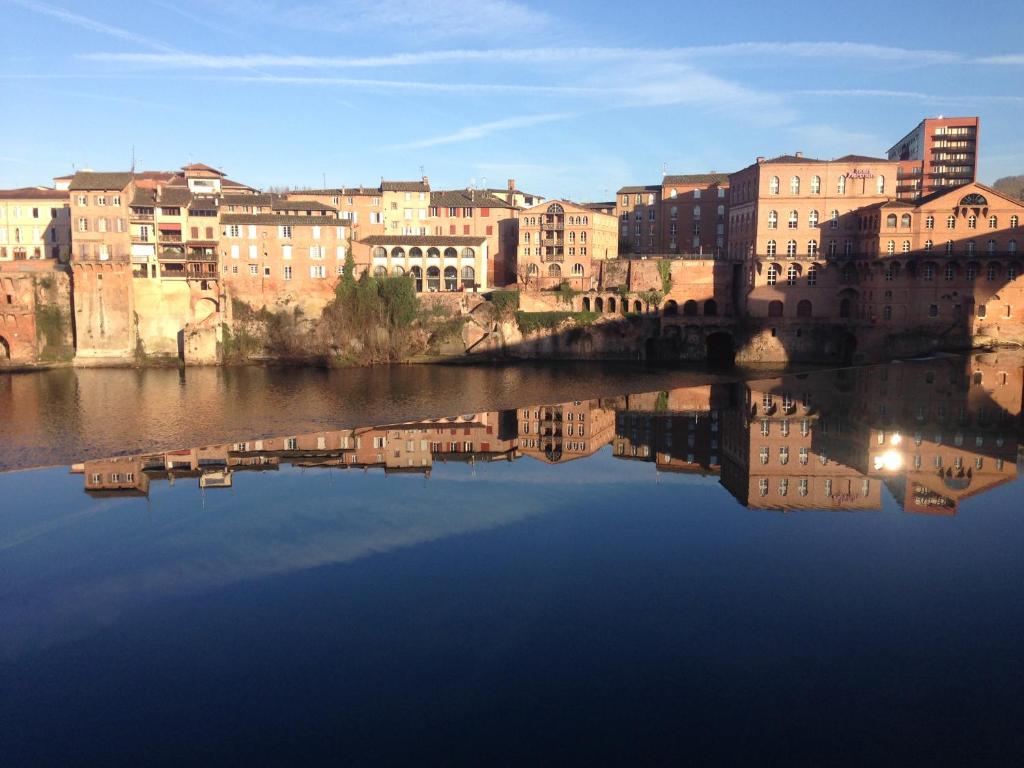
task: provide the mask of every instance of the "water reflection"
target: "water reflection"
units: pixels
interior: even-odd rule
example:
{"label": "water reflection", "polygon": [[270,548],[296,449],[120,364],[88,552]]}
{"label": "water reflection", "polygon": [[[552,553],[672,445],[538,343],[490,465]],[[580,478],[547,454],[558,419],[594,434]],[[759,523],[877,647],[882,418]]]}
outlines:
{"label": "water reflection", "polygon": [[652,463],[654,471],[719,476],[722,487],[748,508],[776,510],[881,510],[885,486],[903,511],[952,516],[961,502],[1016,478],[1019,425],[1024,381],[1021,354],[1003,352],[780,377],[740,383],[717,383],[610,397],[540,404],[403,423],[320,431],[87,461],[71,468],[83,475],[85,492],[93,497],[148,496],[153,482],[179,483],[194,480],[203,491],[233,487],[248,472],[272,472],[285,465],[306,469],[382,471],[386,474],[414,474],[429,478],[436,463],[534,460],[557,466],[588,457],[609,446],[615,460]]}

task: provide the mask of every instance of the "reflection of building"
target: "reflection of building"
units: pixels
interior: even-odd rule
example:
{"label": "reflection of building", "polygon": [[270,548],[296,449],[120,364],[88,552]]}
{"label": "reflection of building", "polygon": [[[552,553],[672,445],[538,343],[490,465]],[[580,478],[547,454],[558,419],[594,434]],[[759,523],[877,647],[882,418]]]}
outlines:
{"label": "reflection of building", "polygon": [[615,411],[599,400],[585,400],[553,405],[540,405],[528,406],[518,409],[518,445],[520,453],[550,464],[569,461],[591,455],[613,439],[615,424]]}
{"label": "reflection of building", "polygon": [[146,494],[153,479],[197,478],[200,488],[231,487],[236,471],[278,469],[282,463],[305,468],[361,468],[429,476],[436,463],[510,461],[525,455],[554,466],[591,456],[608,444],[615,459],[651,463],[657,471],[719,475],[721,484],[746,507],[777,510],[881,510],[885,485],[904,511],[953,515],[961,502],[1017,478],[1017,429],[1024,396],[1024,356],[1005,351],[866,368],[844,369],[733,384],[711,384],[598,399],[580,400],[396,424],[323,431],[88,462],[73,467],[85,476],[86,491],[108,494]]}

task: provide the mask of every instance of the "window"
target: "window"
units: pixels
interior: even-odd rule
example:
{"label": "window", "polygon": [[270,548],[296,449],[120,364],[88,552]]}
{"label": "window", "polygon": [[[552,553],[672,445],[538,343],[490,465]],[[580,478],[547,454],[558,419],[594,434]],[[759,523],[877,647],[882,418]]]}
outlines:
{"label": "window", "polygon": [[997,274],[997,268],[995,264],[989,264],[987,268],[986,278],[989,282],[996,280]]}
{"label": "window", "polygon": [[85,217],[78,218],[78,224],[77,228],[79,232],[84,232],[88,231],[88,221]]}
{"label": "window", "polygon": [[239,225],[230,225],[228,228],[228,236],[231,237],[236,238],[240,236],[240,229]]}
{"label": "window", "polygon": [[926,264],[923,271],[923,279],[926,281],[932,281],[934,278],[934,266],[931,264]]}
{"label": "window", "polygon": [[997,216],[993,215],[988,218],[988,225],[990,229],[996,229],[998,225],[998,221]]}
{"label": "window", "polygon": [[309,268],[309,272],[310,278],[318,279],[322,279],[326,277],[326,269],[324,265],[311,265]]}
{"label": "window", "polygon": [[809,240],[807,244],[807,255],[811,257],[816,256],[817,252],[818,244],[816,240]]}
{"label": "window", "polygon": [[910,252],[911,245],[909,240],[904,240],[902,244],[901,249],[902,253],[907,254]]}
{"label": "window", "polygon": [[800,193],[800,178],[797,176],[792,176],[790,182],[790,194],[796,195]]}
{"label": "window", "polygon": [[791,264],[788,268],[787,273],[787,285],[792,286],[796,285],[798,276],[797,268],[795,264]]}
{"label": "window", "polygon": [[778,215],[776,211],[773,210],[768,212],[768,221],[767,225],[769,229],[777,229],[778,225]]}
{"label": "window", "polygon": [[947,229],[954,230],[956,225],[956,221],[955,216],[951,215],[947,217]]}
{"label": "window", "polygon": [[252,264],[249,267],[249,274],[254,277],[258,276],[258,265]]}
{"label": "window", "polygon": [[889,214],[886,218],[886,226],[890,228],[895,228],[897,224],[897,217],[895,213]]}
{"label": "window", "polygon": [[974,215],[970,215],[968,218],[968,229],[977,229],[977,217]]}
{"label": "window", "polygon": [[817,264],[813,264],[808,268],[807,278],[807,282],[808,286],[815,286],[817,282],[818,270]]}
{"label": "window", "polygon": [[771,264],[768,269],[767,274],[767,285],[773,286],[776,284],[778,275],[779,267],[775,264]]}
{"label": "window", "polygon": [[926,240],[924,244],[924,251],[927,252],[931,252],[931,251],[933,247],[933,241],[931,240]]}
{"label": "window", "polygon": [[844,175],[840,175],[837,181],[837,194],[845,194],[847,177]]}
{"label": "window", "polygon": [[1019,225],[1019,217],[1016,215],[1012,215],[1010,218],[1010,228],[1017,228]]}
{"label": "window", "polygon": [[938,305],[932,303],[929,307],[928,316],[931,318],[937,318],[939,314]]}
{"label": "window", "polygon": [[284,280],[291,280],[293,275],[293,269],[291,265],[286,265],[283,270]]}
{"label": "window", "polygon": [[808,226],[812,228],[817,228],[819,219],[819,215],[817,210],[812,210],[808,216]]}
{"label": "window", "polygon": [[945,269],[944,277],[946,281],[953,281],[955,278],[955,269],[952,264],[948,264]]}
{"label": "window", "polygon": [[787,244],[787,257],[795,257],[797,252],[797,244],[795,240],[790,240]]}
{"label": "window", "polygon": [[775,240],[769,240],[766,246],[766,254],[769,256],[774,257],[776,254],[777,245]]}
{"label": "window", "polygon": [[285,260],[292,260],[292,245],[282,245],[282,258]]}
{"label": "window", "polygon": [[948,240],[945,246],[945,253],[948,255],[953,254],[954,244],[953,240]]}
{"label": "window", "polygon": [[889,255],[893,255],[895,252],[895,242],[892,240],[888,240],[886,247],[886,253]]}
{"label": "window", "polygon": [[878,175],[876,182],[876,188],[877,194],[881,195],[885,193],[885,177],[882,175]]}
{"label": "window", "polygon": [[281,225],[279,228],[279,238],[292,238],[292,225]]}
{"label": "window", "polygon": [[780,179],[776,176],[772,176],[769,183],[769,193],[773,195],[779,194],[780,188]]}
{"label": "window", "polygon": [[996,249],[996,242],[993,238],[987,241],[987,254],[994,254]]}
{"label": "window", "polygon": [[934,229],[935,220],[934,216],[930,215],[926,217],[925,224],[925,229]]}
{"label": "window", "polygon": [[832,210],[830,216],[831,229],[837,229],[839,226],[839,214],[838,210]]}
{"label": "window", "polygon": [[812,177],[810,184],[810,193],[814,195],[820,194],[821,186],[821,177],[816,175]]}
{"label": "window", "polygon": [[789,214],[788,223],[788,227],[791,229],[796,229],[798,226],[798,213],[796,210],[792,210]]}

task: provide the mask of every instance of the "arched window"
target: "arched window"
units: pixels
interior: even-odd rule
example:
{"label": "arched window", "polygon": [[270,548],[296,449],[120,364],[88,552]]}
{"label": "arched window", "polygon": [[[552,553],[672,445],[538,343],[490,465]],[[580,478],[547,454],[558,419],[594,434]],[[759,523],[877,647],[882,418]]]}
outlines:
{"label": "arched window", "polygon": [[796,195],[800,193],[800,178],[797,176],[792,176],[790,183],[790,190],[791,194]]}
{"label": "arched window", "polygon": [[409,259],[418,259],[422,258],[422,250],[418,247],[412,247],[409,252]]}
{"label": "arched window", "polygon": [[427,290],[430,292],[435,292],[439,291],[441,286],[440,269],[436,266],[432,266],[427,268]]}
{"label": "arched window", "polygon": [[391,252],[391,257],[394,259],[405,259],[405,252],[403,248],[399,247],[394,247]]}
{"label": "arched window", "polygon": [[889,255],[893,255],[895,252],[895,241],[889,240],[886,246],[886,253]]}
{"label": "arched window", "polygon": [[923,273],[923,279],[926,281],[933,281],[934,277],[934,265],[929,263],[924,266]]}
{"label": "arched window", "polygon": [[683,306],[683,316],[697,316],[699,312],[698,305],[696,301],[691,299],[686,301]]}
{"label": "arched window", "polygon": [[853,244],[852,240],[848,239],[844,241],[844,255],[848,256],[852,255],[853,251]]}
{"label": "arched window", "polygon": [[709,299],[704,302],[703,311],[704,316],[717,316],[717,302],[713,299]]}
{"label": "arched window", "polygon": [[845,194],[846,190],[846,185],[847,177],[844,175],[839,175],[837,182],[837,194]]}
{"label": "arched window", "polygon": [[444,252],[444,258],[449,259],[453,259],[457,258],[458,254],[455,248],[451,247],[447,247]]}
{"label": "arched window", "polygon": [[588,216],[584,215],[582,220],[582,224],[585,226],[589,225],[588,224]]}
{"label": "arched window", "polygon": [[561,266],[557,263],[550,263],[548,269],[548,276],[558,278],[556,277],[561,277]]}
{"label": "arched window", "polygon": [[455,266],[449,266],[444,269],[444,273],[445,291],[454,291],[458,289],[458,272]]}
{"label": "arched window", "polygon": [[462,267],[461,272],[462,285],[466,289],[472,289],[475,285],[475,271],[474,267],[468,265]]}
{"label": "arched window", "polygon": [[818,272],[818,264],[811,264],[808,270],[807,277],[807,286],[815,286],[817,282]]}
{"label": "arched window", "polygon": [[948,240],[945,247],[945,254],[949,255],[953,253],[954,245],[954,240]]}
{"label": "arched window", "polygon": [[772,286],[776,285],[778,277],[779,272],[779,268],[777,264],[771,264],[768,268],[766,281],[768,285]]}
{"label": "arched window", "polygon": [[797,318],[810,318],[812,315],[812,303],[808,300],[805,299],[798,302],[797,309]]}
{"label": "arched window", "polygon": [[987,268],[986,275],[987,281],[995,281],[997,278],[999,270],[999,265],[995,262],[990,262]]}
{"label": "arched window", "polygon": [[674,316],[678,315],[678,305],[676,301],[672,300],[668,300],[665,304],[663,310],[663,314],[666,316]]}
{"label": "arched window", "polygon": [[527,267],[527,273],[528,277],[537,277],[539,274],[539,268],[537,264],[529,264]]}
{"label": "arched window", "polygon": [[987,254],[994,254],[996,250],[996,242],[993,238],[987,241]]}
{"label": "arched window", "polygon": [[529,231],[528,233],[528,231],[524,233],[524,243],[530,243],[531,236]]}
{"label": "arched window", "polygon": [[1017,228],[1019,225],[1019,217],[1016,215],[1012,215],[1010,218],[1010,228]]}
{"label": "arched window", "polygon": [[777,252],[777,245],[775,240],[769,240],[766,245],[766,254],[771,257],[775,256]]}
{"label": "arched window", "polygon": [[973,214],[968,217],[968,229],[977,229],[977,217]]}
{"label": "arched window", "polygon": [[788,226],[790,229],[794,229],[798,227],[798,212],[795,210],[791,210],[789,214],[788,222]]}
{"label": "arched window", "polygon": [[838,242],[834,239],[830,239],[828,242],[828,255],[831,257],[836,257],[838,250]]}
{"label": "arched window", "polygon": [[817,210],[812,210],[808,215],[808,226],[812,228],[817,228],[819,221],[819,215]]}
{"label": "arched window", "polygon": [[422,292],[423,288],[423,277],[421,268],[418,266],[412,266],[409,272],[410,276],[413,278],[416,292]]}
{"label": "arched window", "polygon": [[790,264],[787,270],[787,285],[791,286],[795,286],[797,282],[798,274],[797,268],[795,264]]}
{"label": "arched window", "polygon": [[405,275],[405,269],[400,265],[394,265],[392,268],[392,276],[397,277],[401,277]]}
{"label": "arched window", "polygon": [[885,177],[882,175],[878,175],[876,182],[876,186],[877,194],[885,194]]}
{"label": "arched window", "polygon": [[698,220],[701,216],[701,209],[699,205],[695,205],[693,208],[693,218]]}
{"label": "arched window", "polygon": [[678,194],[678,193],[676,188],[672,188],[670,192],[670,197],[672,198],[676,198]]}
{"label": "arched window", "polygon": [[886,226],[891,228],[895,228],[897,224],[897,215],[893,213],[886,216]]}
{"label": "arched window", "polygon": [[776,211],[773,210],[768,213],[767,225],[769,229],[777,229],[778,225],[778,215]]}
{"label": "arched window", "polygon": [[772,176],[770,180],[769,187],[769,193],[773,195],[779,194],[780,188],[780,182],[778,176]]}
{"label": "arched window", "polygon": [[947,229],[954,230],[956,226],[956,219],[954,215],[947,216]]}
{"label": "arched window", "polygon": [[926,240],[924,244],[924,251],[929,253],[932,249],[933,245],[933,241],[931,240]]}
{"label": "arched window", "polygon": [[473,248],[469,247],[464,247],[462,250],[461,255],[463,259],[475,259],[475,252]]}
{"label": "arched window", "polygon": [[374,258],[387,259],[387,250],[383,247],[379,246],[374,248],[373,253]]}
{"label": "arched window", "polygon": [[427,250],[427,255],[426,253],[428,259],[435,259],[440,258],[441,254],[438,248],[432,247]]}
{"label": "arched window", "polygon": [[818,249],[818,245],[817,241],[812,239],[808,241],[807,246],[807,255],[812,257],[816,255]]}
{"label": "arched window", "polygon": [[955,269],[953,264],[947,264],[945,269],[944,276],[945,280],[952,282],[955,278]]}
{"label": "arched window", "polygon": [[1017,253],[1017,242],[1015,239],[1011,239],[1008,243],[1007,249],[1009,253]]}
{"label": "arched window", "polygon": [[911,227],[912,220],[910,214],[905,213],[901,216],[900,223],[901,228],[907,228]]}
{"label": "arched window", "polygon": [[670,212],[670,218],[673,219],[677,219],[678,217],[678,206],[672,206]]}
{"label": "arched window", "polygon": [[968,240],[966,246],[967,246],[966,250],[967,254],[972,255],[976,252],[976,241],[972,240]]}
{"label": "arched window", "polygon": [[988,220],[988,225],[990,229],[996,229],[998,225],[998,219],[996,215],[991,215]]}
{"label": "arched window", "polygon": [[911,248],[911,244],[909,240],[904,240],[901,247],[902,253],[907,254],[909,253]]}
{"label": "arched window", "polygon": [[815,195],[820,194],[821,188],[821,180],[820,176],[814,175],[811,180],[810,185],[810,193]]}
{"label": "arched window", "polygon": [[378,279],[387,277],[387,270],[385,266],[381,265],[377,265],[374,269],[373,273],[373,277]]}
{"label": "arched window", "polygon": [[833,209],[830,214],[830,221],[832,229],[837,229],[839,226],[839,214],[838,210]]}
{"label": "arched window", "polygon": [[934,229],[935,220],[934,216],[930,215],[926,217],[925,226],[926,229]]}
{"label": "arched window", "polygon": [[784,305],[782,301],[774,300],[769,303],[768,312],[768,316],[771,318],[778,318],[784,316]]}
{"label": "arched window", "polygon": [[797,244],[795,240],[789,240],[787,243],[787,256],[791,257],[795,257],[797,252]]}
{"label": "arched window", "polygon": [[583,276],[584,272],[583,264],[577,263],[572,266],[571,273],[574,276]]}

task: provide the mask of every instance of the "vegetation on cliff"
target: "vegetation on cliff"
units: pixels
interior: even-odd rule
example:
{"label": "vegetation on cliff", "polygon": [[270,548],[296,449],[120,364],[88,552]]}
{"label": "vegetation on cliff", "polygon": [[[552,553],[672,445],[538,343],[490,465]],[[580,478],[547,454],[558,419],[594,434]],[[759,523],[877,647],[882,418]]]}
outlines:
{"label": "vegetation on cliff", "polygon": [[530,312],[518,311],[515,315],[517,324],[521,333],[525,335],[542,330],[554,330],[571,321],[573,326],[587,326],[592,324],[596,319],[600,317],[600,313],[594,312],[561,312],[557,311],[537,312]]}

